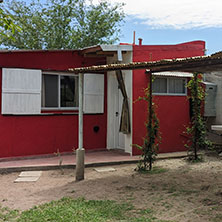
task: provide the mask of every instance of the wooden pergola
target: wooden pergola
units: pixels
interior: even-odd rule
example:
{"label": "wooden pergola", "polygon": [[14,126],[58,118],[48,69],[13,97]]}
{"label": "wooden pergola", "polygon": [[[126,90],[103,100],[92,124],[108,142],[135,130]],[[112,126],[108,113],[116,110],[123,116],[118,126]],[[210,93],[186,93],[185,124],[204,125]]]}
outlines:
{"label": "wooden pergola", "polygon": [[208,72],[212,71],[221,70],[222,68],[222,52],[218,52],[209,56],[203,56],[183,58],[173,59],[166,59],[157,61],[149,62],[135,62],[124,64],[112,64],[93,66],[77,68],[69,68],[69,70],[68,71],[76,74],[89,72],[92,73],[99,72],[103,72],[119,70],[127,70],[142,69],[146,69],[148,73],[149,72],[155,73],[156,72],[173,71],[196,72]]}
{"label": "wooden pergola", "polygon": [[[146,69],[145,73],[150,75],[150,81],[152,78],[152,73],[168,71],[197,72],[203,73],[208,72],[222,70],[222,52],[218,52],[209,56],[203,56],[183,58],[171,59],[166,59],[157,61],[149,62],[135,62],[124,64],[111,64],[94,66],[75,68],[69,68],[67,71],[71,73],[78,74],[79,76],[79,147],[80,155],[77,154],[76,175],[77,173],[76,179],[79,180],[84,179],[84,160],[83,137],[83,73],[95,73],[111,71],[131,70],[140,69]],[[152,104],[152,93],[151,96],[151,101],[148,103]]]}

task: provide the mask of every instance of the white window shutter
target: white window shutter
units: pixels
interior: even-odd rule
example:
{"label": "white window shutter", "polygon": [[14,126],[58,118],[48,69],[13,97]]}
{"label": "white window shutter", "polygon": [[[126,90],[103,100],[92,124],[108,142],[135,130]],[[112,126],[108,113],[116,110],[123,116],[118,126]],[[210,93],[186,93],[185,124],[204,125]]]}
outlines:
{"label": "white window shutter", "polygon": [[104,111],[104,74],[95,74],[91,73],[93,74],[84,74],[84,90],[83,109],[84,113],[103,113]]}
{"label": "white window shutter", "polygon": [[41,70],[22,69],[2,68],[2,106],[1,113],[4,114],[41,114],[41,74],[42,76]]}

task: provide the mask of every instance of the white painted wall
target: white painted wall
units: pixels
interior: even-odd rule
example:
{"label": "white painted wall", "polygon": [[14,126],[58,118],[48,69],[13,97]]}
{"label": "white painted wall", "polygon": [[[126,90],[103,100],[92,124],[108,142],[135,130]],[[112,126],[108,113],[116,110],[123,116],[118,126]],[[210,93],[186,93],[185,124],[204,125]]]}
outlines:
{"label": "white painted wall", "polygon": [[211,126],[214,125],[222,125],[222,71],[216,71],[218,72],[205,73],[204,76],[204,81],[215,83],[217,86],[217,91],[215,101],[216,113],[216,117],[210,117],[207,119],[208,137],[211,141],[218,143],[222,143],[222,139],[221,132],[213,130],[211,130]]}
{"label": "white painted wall", "polygon": [[211,119],[214,124],[222,124],[222,71],[218,71],[216,72],[206,73],[204,77],[205,77],[205,81],[214,83],[217,85],[216,102],[215,100],[216,112],[216,117]]}

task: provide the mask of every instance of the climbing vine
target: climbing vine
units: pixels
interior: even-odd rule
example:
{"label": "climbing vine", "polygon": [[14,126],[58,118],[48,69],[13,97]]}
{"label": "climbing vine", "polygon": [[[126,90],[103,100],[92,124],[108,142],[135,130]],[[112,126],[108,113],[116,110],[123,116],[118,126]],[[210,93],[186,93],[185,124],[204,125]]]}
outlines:
{"label": "climbing vine", "polygon": [[136,101],[140,101],[142,100],[146,102],[147,104],[147,117],[145,122],[146,130],[146,135],[143,139],[143,145],[141,146],[137,145],[133,145],[138,148],[142,151],[141,158],[138,163],[137,168],[138,171],[141,171],[152,170],[152,165],[156,158],[159,145],[161,138],[159,134],[159,121],[156,114],[155,109],[156,108],[152,97],[152,76],[150,73],[150,85],[145,89],[144,90],[144,96],[140,96]]}
{"label": "climbing vine", "polygon": [[197,153],[199,149],[204,148],[211,146],[211,142],[206,138],[206,127],[204,119],[201,111],[203,107],[203,101],[205,97],[205,91],[203,87],[201,85],[202,75],[194,72],[193,76],[189,82],[188,81],[187,87],[190,91],[190,95],[189,97],[191,101],[191,108],[192,114],[190,126],[186,128],[186,132],[190,137],[189,144],[184,145],[188,148],[188,154],[189,160],[199,160],[198,153]]}

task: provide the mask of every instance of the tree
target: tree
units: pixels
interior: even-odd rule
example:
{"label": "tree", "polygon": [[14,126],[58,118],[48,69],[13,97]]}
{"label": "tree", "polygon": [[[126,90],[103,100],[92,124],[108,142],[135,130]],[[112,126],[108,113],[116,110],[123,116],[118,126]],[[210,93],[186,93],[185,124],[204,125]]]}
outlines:
{"label": "tree", "polygon": [[81,48],[98,44],[111,44],[119,39],[120,27],[124,17],[123,4],[112,4],[105,1],[100,1],[96,6],[87,0],[49,0],[45,3],[41,3],[40,0],[33,0],[31,3],[17,0],[10,0],[3,4],[5,8],[14,16],[17,25],[19,25],[23,31],[19,32],[16,31],[15,41],[11,41],[10,39],[3,38],[1,44],[3,44],[4,48],[17,49],[68,49]]}
{"label": "tree", "polygon": [[[5,39],[10,38],[12,39],[12,36],[15,32],[15,30],[20,31],[20,28],[14,24],[14,20],[12,16],[4,11],[1,7],[0,9],[0,36],[4,37]],[[3,2],[1,1],[0,1],[1,4]]]}

